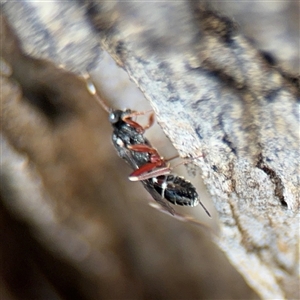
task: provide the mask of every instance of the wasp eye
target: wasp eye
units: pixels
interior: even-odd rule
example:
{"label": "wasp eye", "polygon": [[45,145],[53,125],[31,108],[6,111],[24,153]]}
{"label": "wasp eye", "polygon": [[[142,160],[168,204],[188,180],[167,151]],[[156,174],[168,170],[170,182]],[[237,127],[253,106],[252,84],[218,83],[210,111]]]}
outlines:
{"label": "wasp eye", "polygon": [[115,123],[119,120],[118,119],[117,115],[113,112],[112,111],[109,115],[109,119],[110,123],[114,124]]}

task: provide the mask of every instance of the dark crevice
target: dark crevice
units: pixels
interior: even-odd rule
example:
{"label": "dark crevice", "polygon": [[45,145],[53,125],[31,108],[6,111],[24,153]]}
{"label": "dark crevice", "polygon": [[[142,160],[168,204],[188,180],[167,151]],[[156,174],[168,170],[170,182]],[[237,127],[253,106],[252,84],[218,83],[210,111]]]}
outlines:
{"label": "dark crevice", "polygon": [[212,169],[214,172],[218,172],[218,167],[216,165],[212,165]]}
{"label": "dark crevice", "polygon": [[50,89],[45,86],[37,86],[37,87],[29,89],[24,88],[23,91],[25,97],[31,105],[35,106],[38,109],[50,120],[54,121],[67,113],[69,110],[60,100],[60,96],[54,89]]}
{"label": "dark crevice", "polygon": [[225,128],[223,121],[223,114],[220,114],[218,117],[218,124],[221,129],[224,133],[224,134],[222,138],[222,142],[228,146],[231,150],[231,152],[235,155],[237,155],[237,150],[234,144],[230,139],[228,135],[225,131],[224,126]]}
{"label": "dark crevice", "polygon": [[236,155],[237,153],[236,149],[233,145],[233,144],[229,139],[227,134],[225,134],[222,139],[223,144],[224,143],[231,149],[232,153]]}
{"label": "dark crevice", "polygon": [[283,90],[280,88],[276,88],[278,89],[270,90],[265,96],[265,98],[267,102],[271,103],[276,101],[277,100],[276,97],[278,97],[280,92]]}
{"label": "dark crevice", "polygon": [[277,60],[273,54],[271,52],[260,50],[260,52],[262,56],[268,64],[272,66],[276,66],[278,64]]}
{"label": "dark crevice", "polygon": [[169,98],[168,99],[167,101],[172,103],[176,102],[180,102],[180,98],[176,96],[173,96]]}
{"label": "dark crevice", "polygon": [[116,54],[121,57],[123,57],[123,54],[126,53],[126,49],[124,41],[121,40],[117,42],[115,49]]}
{"label": "dark crevice", "polygon": [[199,126],[195,129],[196,135],[197,133],[198,138],[202,140],[203,138],[202,133],[201,135],[201,130],[202,130],[200,126]]}
{"label": "dark crevice", "polygon": [[278,197],[282,205],[286,207],[287,205],[283,194],[284,186],[281,179],[280,178],[273,169],[272,169],[266,165],[263,159],[263,157],[260,153],[256,167],[260,169],[266,174],[268,175],[272,182],[275,186],[275,196]]}
{"label": "dark crevice", "polygon": [[233,20],[217,11],[213,11],[208,5],[204,8],[203,5],[199,5],[199,1],[190,1],[192,12],[198,24],[203,31],[213,36],[216,36],[222,40],[222,42],[229,46],[235,42],[234,39],[238,32],[238,26]]}

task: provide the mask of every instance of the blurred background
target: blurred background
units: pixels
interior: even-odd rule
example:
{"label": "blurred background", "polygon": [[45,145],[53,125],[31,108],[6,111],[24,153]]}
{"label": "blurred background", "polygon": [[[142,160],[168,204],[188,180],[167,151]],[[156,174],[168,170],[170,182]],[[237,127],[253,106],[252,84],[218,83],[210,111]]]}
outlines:
{"label": "blurred background", "polygon": [[[87,91],[84,80],[44,60],[36,60],[23,54],[8,21],[2,20],[1,53],[1,100],[2,104],[1,121],[1,170],[0,235],[1,267],[0,299],[15,299],[258,299],[256,293],[250,289],[241,276],[229,263],[224,255],[213,242],[213,236],[218,230],[218,219],[209,196],[201,180],[201,170],[196,170],[194,175],[183,165],[173,170],[191,181],[196,187],[201,199],[213,216],[210,220],[200,207],[186,208],[175,207],[176,211],[192,216],[204,225],[202,226],[181,222],[148,206],[150,196],[140,183],[130,182],[127,178],[132,171],[118,156],[111,143],[112,128],[109,123],[107,114]],[[296,36],[299,31],[299,3],[288,1],[284,2],[227,3],[219,1],[216,8],[236,20],[247,36],[255,41],[260,49],[270,52],[286,69],[296,72],[299,68],[299,47]],[[109,106],[122,109],[129,108],[139,111],[147,111],[151,108],[141,92],[109,55],[104,52],[96,68],[90,72],[92,79]],[[177,153],[156,123],[147,133],[147,137],[165,158],[171,157]],[[12,9],[8,6],[2,10],[10,18]],[[146,118],[140,117],[138,122],[146,124]],[[179,158],[171,163],[177,165]]]}

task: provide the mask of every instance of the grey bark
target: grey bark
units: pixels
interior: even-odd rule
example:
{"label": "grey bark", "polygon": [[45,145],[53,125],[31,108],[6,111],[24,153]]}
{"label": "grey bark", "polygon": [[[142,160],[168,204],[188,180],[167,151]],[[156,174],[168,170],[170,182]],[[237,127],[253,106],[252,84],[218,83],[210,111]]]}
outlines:
{"label": "grey bark", "polygon": [[[102,13],[91,13],[96,27],[102,35],[103,45],[125,69],[152,103],[160,124],[182,157],[192,157],[201,169],[204,180],[211,194],[220,218],[221,233],[217,241],[232,262],[263,298],[299,298],[299,99],[299,86],[290,78],[269,63],[263,56],[238,30],[234,22],[213,12],[198,4],[194,5],[183,2],[167,4],[146,4],[134,4],[120,3],[113,5],[101,5]],[[115,20],[109,16],[115,14],[120,17]]]}
{"label": "grey bark", "polygon": [[[88,17],[97,31],[92,36],[98,35],[102,47],[109,52],[120,66],[124,68],[143,92],[155,110],[159,123],[182,157],[192,158],[202,171],[202,175],[219,215],[220,231],[216,241],[232,263],[263,299],[299,299],[299,125],[299,79],[284,72],[254,46],[241,32],[233,21],[195,2],[149,3],[96,3],[85,1],[86,5],[76,9],[88,12]],[[77,65],[70,63],[69,69],[84,71],[90,64]],[[13,18],[14,13],[7,8],[8,15]],[[67,62],[61,57],[60,62]]]}
{"label": "grey bark", "polygon": [[[58,68],[48,61],[35,59],[23,53],[16,37],[5,19],[1,18],[1,80],[1,157],[0,190],[1,194],[0,209],[1,259],[0,263],[1,295],[8,295],[8,299],[70,299],[75,297],[81,299],[146,299],[203,298],[218,299],[222,298],[239,299],[243,298],[258,299],[254,293],[211,241],[207,229],[202,230],[186,223],[180,223],[158,212],[147,205],[149,196],[139,183],[130,183],[127,178],[130,172],[111,146],[111,128],[106,114],[87,90],[86,82],[81,78]],[[218,272],[220,268],[225,272]]]}

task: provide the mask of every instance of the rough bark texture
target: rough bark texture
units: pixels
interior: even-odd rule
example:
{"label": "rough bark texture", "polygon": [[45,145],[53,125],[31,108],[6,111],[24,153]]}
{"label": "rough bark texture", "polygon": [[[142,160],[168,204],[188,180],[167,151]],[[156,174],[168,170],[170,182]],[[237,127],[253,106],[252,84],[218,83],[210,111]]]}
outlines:
{"label": "rough bark texture", "polygon": [[[77,8],[81,15],[84,10],[96,30],[101,44],[128,73],[141,89],[152,104],[160,124],[182,157],[192,157],[201,170],[203,177],[219,215],[220,231],[216,241],[232,263],[262,298],[269,299],[299,298],[299,89],[299,80],[281,71],[270,57],[261,53],[242,34],[234,22],[194,2],[150,3],[96,3],[85,1],[85,5]],[[25,60],[13,44],[9,51],[4,52],[4,57],[12,69],[12,76],[20,85],[24,95],[30,103],[47,112],[51,122],[34,117],[32,136],[28,131],[29,119],[25,118],[24,123],[13,124],[15,109],[10,109],[15,102],[6,102],[5,132],[17,149],[25,151],[33,162],[43,170],[43,179],[52,198],[70,200],[72,195],[76,195],[73,205],[89,195],[89,189],[81,191],[75,190],[76,184],[70,184],[70,190],[66,189],[65,182],[56,176],[64,152],[61,147],[68,149],[75,158],[84,150],[80,146],[93,140],[94,132],[73,144],[54,143],[60,150],[53,147],[49,140],[72,141],[69,135],[77,135],[80,130],[86,132],[83,120],[96,124],[93,103],[87,109],[86,102],[70,101],[68,96],[62,97],[56,95],[57,90],[63,90],[66,85],[72,86],[73,94],[82,99],[88,99],[83,83],[72,78],[61,80],[52,66]],[[101,160],[94,152],[77,171],[93,166],[85,176],[91,182]],[[107,231],[115,227],[114,219],[123,219],[120,211],[109,216],[104,215],[99,219]],[[68,69],[83,71],[92,65],[93,55],[87,54],[82,64],[69,63]],[[45,103],[36,100],[39,91],[30,92],[36,82],[49,88],[39,96],[44,97]],[[27,30],[16,22],[12,22],[21,36],[24,31],[28,33],[22,44],[32,44]],[[187,298],[202,298],[197,288],[189,285],[190,294],[179,294]],[[16,9],[5,3],[4,9],[10,20],[14,20]],[[120,231],[125,223],[129,232],[135,230],[126,217],[124,223],[117,221]],[[37,11],[25,14],[43,20],[41,10],[37,7]],[[122,281],[123,291],[129,298],[130,283]],[[81,117],[71,126],[67,116],[75,115]],[[43,148],[34,147],[37,133],[40,137]],[[149,238],[148,246],[160,245],[155,238]],[[48,57],[56,62],[67,64],[63,56],[55,61],[50,53]],[[116,283],[110,278],[104,277],[102,285]],[[186,261],[182,266],[184,273],[189,272]],[[102,148],[96,143],[87,149]],[[190,251],[178,248],[183,256]],[[175,291],[168,295],[169,299],[181,291]],[[24,116],[30,115],[25,104]],[[42,28],[51,28],[46,21]],[[129,263],[124,257],[123,268]],[[55,46],[60,36],[53,38]],[[23,141],[32,137],[32,143]],[[3,79],[6,86],[12,84]],[[48,67],[46,76],[42,71]],[[119,242],[116,234],[116,249]],[[64,213],[68,215],[68,204]],[[113,266],[106,266],[112,271]],[[170,282],[178,280],[174,277]]]}
{"label": "rough bark texture", "polygon": [[[203,177],[213,198],[220,217],[221,233],[218,243],[233,263],[264,298],[295,298],[299,297],[299,156],[299,84],[278,70],[237,30],[237,26],[230,20],[194,3],[177,2],[169,4],[146,4],[133,4],[123,3],[102,5],[90,4],[90,15],[102,36],[103,45],[126,70],[151,102],[158,116],[159,122],[182,157],[193,157],[203,172]],[[168,31],[173,25],[177,30]]]}

